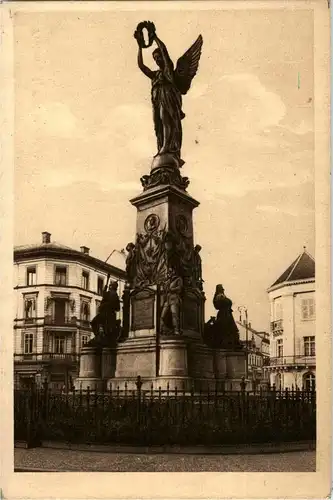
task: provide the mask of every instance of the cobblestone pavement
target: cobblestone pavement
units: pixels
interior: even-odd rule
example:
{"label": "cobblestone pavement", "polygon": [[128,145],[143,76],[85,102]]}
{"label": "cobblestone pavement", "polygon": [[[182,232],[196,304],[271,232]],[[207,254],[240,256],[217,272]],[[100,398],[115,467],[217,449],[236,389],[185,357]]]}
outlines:
{"label": "cobblestone pavement", "polygon": [[268,472],[315,472],[315,451],[304,451],[273,454],[241,455],[205,455],[157,454],[153,455],[145,454],[112,453],[54,449],[46,448],[25,449],[17,448],[15,452],[15,469],[39,469],[50,471],[78,471],[135,472]]}

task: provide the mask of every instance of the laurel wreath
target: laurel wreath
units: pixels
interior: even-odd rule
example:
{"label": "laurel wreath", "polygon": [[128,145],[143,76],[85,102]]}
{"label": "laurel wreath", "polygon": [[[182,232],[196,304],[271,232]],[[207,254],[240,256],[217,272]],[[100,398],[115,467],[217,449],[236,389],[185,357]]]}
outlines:
{"label": "laurel wreath", "polygon": [[[141,48],[147,48],[151,46],[154,40],[156,29],[154,23],[149,21],[144,21],[139,23],[134,34],[134,38],[136,39],[138,43]],[[148,44],[145,44],[145,42],[143,34],[143,29],[146,29],[148,33]]]}

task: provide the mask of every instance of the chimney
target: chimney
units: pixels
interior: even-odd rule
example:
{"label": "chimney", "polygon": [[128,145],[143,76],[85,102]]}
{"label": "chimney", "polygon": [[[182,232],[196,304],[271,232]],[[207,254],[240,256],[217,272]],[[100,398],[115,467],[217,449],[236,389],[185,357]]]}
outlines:
{"label": "chimney", "polygon": [[51,238],[51,234],[48,232],[44,232],[46,231],[42,232],[42,243],[50,243]]}
{"label": "chimney", "polygon": [[81,246],[80,248],[81,252],[87,255],[89,255],[89,250],[90,250],[89,248],[85,246]]}

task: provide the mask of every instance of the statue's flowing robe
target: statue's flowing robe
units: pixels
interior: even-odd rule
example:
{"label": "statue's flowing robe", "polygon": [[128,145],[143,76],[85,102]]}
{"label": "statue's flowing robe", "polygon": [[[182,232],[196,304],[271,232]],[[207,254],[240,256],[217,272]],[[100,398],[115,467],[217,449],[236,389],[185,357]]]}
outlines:
{"label": "statue's flowing robe", "polygon": [[[151,94],[152,98],[154,126],[157,139],[158,151],[162,148],[165,138],[165,134],[167,137],[167,141],[165,145],[165,152],[173,154],[180,158],[180,154],[182,139],[182,132],[181,121],[185,116],[182,110],[182,98],[180,92],[174,83],[173,72],[170,67],[165,69],[156,71],[152,80],[152,90]],[[168,129],[169,133],[167,135],[165,130]]]}
{"label": "statue's flowing robe", "polygon": [[98,314],[96,317],[99,324],[103,326],[104,332],[105,334],[110,333],[111,329],[116,327],[116,312],[120,310],[120,302],[117,293],[113,290],[103,292],[103,298],[99,308]]}
{"label": "statue's flowing robe", "polygon": [[232,301],[225,296],[224,293],[216,293],[213,300],[213,304],[216,309],[218,309],[217,320],[222,327],[226,334],[227,333],[234,334],[238,334],[238,328],[233,317],[232,310]]}

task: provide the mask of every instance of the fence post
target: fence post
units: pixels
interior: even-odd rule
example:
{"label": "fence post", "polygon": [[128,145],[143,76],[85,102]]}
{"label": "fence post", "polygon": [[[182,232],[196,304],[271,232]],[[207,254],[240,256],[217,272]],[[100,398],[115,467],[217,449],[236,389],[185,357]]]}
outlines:
{"label": "fence post", "polygon": [[48,395],[48,381],[46,377],[45,378],[43,384],[43,395],[42,399],[43,403],[43,418],[45,422],[46,423],[48,415],[48,408],[49,404]]}
{"label": "fence post", "polygon": [[138,426],[140,423],[141,405],[141,395],[142,383],[143,385],[140,374],[139,376],[138,374],[136,382],[137,392],[137,420]]}
{"label": "fence post", "polygon": [[243,376],[241,380],[240,386],[241,388],[241,418],[243,430],[244,432],[245,435],[247,430],[246,425],[246,404],[245,400],[246,392],[245,392],[247,383],[246,385],[245,377]]}
{"label": "fence post", "polygon": [[27,404],[26,408],[27,414],[27,447],[29,448],[33,447],[40,446],[41,442],[37,433],[38,431],[38,423],[36,420],[36,414],[39,409],[37,406],[37,395],[35,386],[33,381],[29,388],[28,392],[29,396],[26,403]]}

